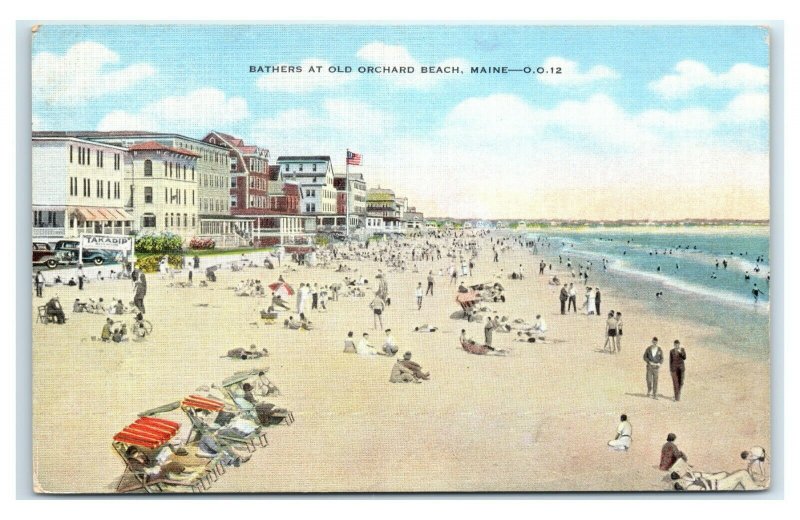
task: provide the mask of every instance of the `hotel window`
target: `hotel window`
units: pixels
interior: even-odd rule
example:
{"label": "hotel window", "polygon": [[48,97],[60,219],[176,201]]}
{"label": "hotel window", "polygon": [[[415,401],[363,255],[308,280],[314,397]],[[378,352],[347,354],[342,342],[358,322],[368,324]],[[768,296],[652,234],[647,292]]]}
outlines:
{"label": "hotel window", "polygon": [[144,161],[144,176],[152,177],[152,161],[148,159]]}
{"label": "hotel window", "polygon": [[180,190],[176,190],[176,193],[174,197],[175,197],[176,201],[177,204],[181,204],[181,200],[180,195],[181,194]]}
{"label": "hotel window", "polygon": [[185,189],[183,191],[183,203],[185,206],[188,202],[188,199],[186,193],[187,193]]}
{"label": "hotel window", "polygon": [[312,165],[312,171],[315,172],[317,171],[317,164],[315,163],[313,164]]}
{"label": "hotel window", "polygon": [[191,173],[192,173],[191,180],[194,181],[195,179],[195,168],[196,167],[192,166]]}
{"label": "hotel window", "polygon": [[156,216],[151,213],[146,213],[142,215],[142,228],[152,228],[156,227]]}
{"label": "hotel window", "polygon": [[231,183],[230,187],[232,188],[236,188],[237,184],[237,178],[233,176],[231,178]]}
{"label": "hotel window", "polygon": [[164,228],[169,227],[169,218],[168,214],[165,214],[164,219]]}
{"label": "hotel window", "polygon": [[187,168],[185,164],[183,166],[183,180],[186,180],[186,176]]}
{"label": "hotel window", "polygon": [[195,192],[196,191],[192,190],[192,205],[196,204],[195,203]]}
{"label": "hotel window", "polygon": [[86,163],[87,165],[91,165],[91,150],[87,148],[86,151],[85,157]]}
{"label": "hotel window", "polygon": [[169,177],[171,178],[173,175],[173,163],[171,162],[169,162]]}
{"label": "hotel window", "polygon": [[168,164],[165,160],[163,163],[164,167],[164,176],[166,177],[168,173]]}
{"label": "hotel window", "polygon": [[111,182],[109,181],[107,181],[106,189],[107,189],[106,193],[106,197],[110,199],[112,197]]}
{"label": "hotel window", "polygon": [[192,218],[192,227],[195,227],[196,223],[195,216],[193,213]]}
{"label": "hotel window", "polygon": [[184,227],[187,227],[188,225],[188,214],[185,213],[183,214],[184,218]]}
{"label": "hotel window", "polygon": [[96,153],[96,163],[98,167],[100,167],[102,166],[100,156],[100,150],[97,150]]}
{"label": "hotel window", "polygon": [[153,188],[151,187],[145,187],[144,190],[144,202],[149,204],[153,203]]}
{"label": "hotel window", "polygon": [[230,198],[230,207],[235,208],[237,203],[236,202],[236,197],[233,195],[231,195]]}
{"label": "hotel window", "polygon": [[72,163],[73,163],[73,147],[71,144],[69,147],[69,162]]}
{"label": "hotel window", "polygon": [[164,197],[165,203],[169,203],[169,199],[168,190],[169,189],[165,188],[165,199]]}

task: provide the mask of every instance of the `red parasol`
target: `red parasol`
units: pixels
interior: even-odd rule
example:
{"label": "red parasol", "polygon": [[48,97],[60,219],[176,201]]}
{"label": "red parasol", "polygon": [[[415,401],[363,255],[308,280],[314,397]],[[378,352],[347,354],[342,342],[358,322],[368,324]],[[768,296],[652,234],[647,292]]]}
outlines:
{"label": "red parasol", "polygon": [[268,286],[275,294],[283,296],[293,296],[294,292],[293,288],[285,282],[280,281],[271,284]]}

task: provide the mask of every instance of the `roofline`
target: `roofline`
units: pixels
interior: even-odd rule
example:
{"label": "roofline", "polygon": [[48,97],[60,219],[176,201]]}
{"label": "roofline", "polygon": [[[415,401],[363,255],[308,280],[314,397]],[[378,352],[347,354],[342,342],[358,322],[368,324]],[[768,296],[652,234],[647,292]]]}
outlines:
{"label": "roofline", "polygon": [[322,160],[326,161],[331,162],[331,157],[326,155],[324,156],[280,156],[275,160],[279,162],[283,160],[293,161],[308,160]]}
{"label": "roofline", "polygon": [[36,131],[32,132],[32,137],[72,137],[85,139],[93,142],[105,138],[134,138],[157,137],[177,137],[194,143],[219,149],[225,151],[229,150],[227,148],[206,142],[201,140],[176,133],[150,132],[135,130],[137,131],[111,131],[107,132],[97,131]]}
{"label": "roofline", "polygon": [[82,143],[94,145],[100,145],[111,148],[116,149],[127,152],[128,148],[122,146],[111,144],[103,143],[99,143],[96,141],[87,140],[76,137],[67,136],[63,137],[54,137],[34,136],[31,141],[65,141]]}

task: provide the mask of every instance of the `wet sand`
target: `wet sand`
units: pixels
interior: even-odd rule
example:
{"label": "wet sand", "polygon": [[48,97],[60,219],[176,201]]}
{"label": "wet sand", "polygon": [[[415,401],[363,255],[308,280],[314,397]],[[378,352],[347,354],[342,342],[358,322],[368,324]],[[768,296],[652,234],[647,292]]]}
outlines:
{"label": "wet sand", "polygon": [[[372,345],[381,344],[384,332],[373,329],[369,298],[340,298],[324,312],[310,311],[315,331],[291,331],[279,324],[264,325],[257,310],[268,306],[268,299],[235,296],[231,289],[240,279],[255,278],[271,284],[281,272],[289,284],[342,282],[345,275],[330,268],[298,267],[296,272],[249,267],[242,272],[218,271],[218,281],[207,288],[174,289],[156,275],[148,275],[147,316],[156,329],[145,341],[109,344],[89,339],[100,334],[105,316],[70,313],[75,297],[132,300],[131,281],[91,282],[80,294],[76,287],[45,288],[45,299],[34,298],[34,309],[58,293],[69,319],[65,326],[33,324],[34,454],[35,489],[48,492],[111,493],[125,467],[111,446],[112,436],[144,410],[180,399],[201,385],[219,381],[237,371],[266,365],[283,395],[273,401],[294,411],[295,424],[268,428],[270,446],[258,450],[247,464],[229,470],[210,490],[218,492],[666,490],[668,485],[658,467],[660,448],[671,431],[692,465],[704,471],[731,471],[745,467],[738,453],[755,445],[769,447],[769,364],[712,349],[713,330],[651,312],[605,283],[602,312],[612,308],[624,313],[625,331],[620,355],[602,354],[605,326],[604,316],[560,315],[557,288],[546,283],[556,273],[556,254],[508,251],[494,264],[487,239],[467,284],[491,280],[502,267],[507,274],[524,262],[526,280],[503,280],[507,302],[490,305],[498,314],[531,322],[541,312],[549,327],[547,344],[515,342],[513,335],[494,332],[494,347],[513,349],[509,357],[469,355],[458,346],[460,329],[476,340],[483,339],[482,325],[453,319],[455,290],[446,277],[436,277],[434,296],[425,296],[422,311],[417,311],[413,290],[420,281],[425,288],[428,269],[446,269],[450,261],[418,262],[420,273],[387,273],[392,302],[383,316],[403,352],[408,351],[433,376],[424,384],[392,384],[387,381],[395,359],[379,356],[368,358],[341,352],[347,331],[370,333]],[[659,400],[646,397],[645,368],[642,355],[652,336],[659,336],[666,361],[660,371]],[[667,354],[673,339],[680,339],[687,351],[686,381],[680,403],[673,401]],[[605,444],[614,436],[620,413],[626,413],[634,429],[629,452],[612,452]],[[220,358],[228,349],[252,345],[269,348],[269,358],[245,361]],[[372,281],[383,264],[350,261]],[[537,276],[539,259],[553,262],[554,271]],[[426,323],[440,328],[434,333],[413,333],[413,327]]]}

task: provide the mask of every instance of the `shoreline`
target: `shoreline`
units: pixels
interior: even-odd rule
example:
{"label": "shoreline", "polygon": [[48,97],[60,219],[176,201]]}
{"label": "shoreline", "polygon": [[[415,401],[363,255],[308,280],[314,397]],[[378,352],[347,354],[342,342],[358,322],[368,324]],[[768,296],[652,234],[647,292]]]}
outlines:
{"label": "shoreline", "polygon": [[[518,249],[492,263],[488,243],[482,245],[473,280],[488,281],[500,267],[507,273],[522,262],[528,274],[524,281],[504,280],[508,301],[498,307],[499,313],[531,322],[537,311],[548,321],[550,344],[513,342],[511,335],[495,333],[495,345],[514,349],[509,357],[472,356],[458,347],[457,336],[462,327],[475,339],[483,338],[481,326],[448,318],[456,309],[454,287],[437,275],[433,298],[425,298],[421,314],[413,306],[413,289],[431,267],[446,267],[448,261],[420,262],[420,273],[387,273],[392,303],[384,316],[402,351],[412,350],[415,360],[432,373],[431,381],[416,386],[387,383],[393,359],[367,359],[341,352],[346,330],[367,331],[376,345],[384,335],[373,329],[366,298],[340,298],[327,313],[310,313],[317,328],[307,333],[259,323],[257,308],[266,305],[260,298],[238,297],[223,288],[252,277],[271,284],[280,273],[291,284],[340,282],[345,274],[318,267],[289,271],[248,268],[241,272],[222,271],[214,288],[168,289],[156,274],[148,277],[147,317],[157,328],[145,343],[103,344],[79,339],[98,334],[102,316],[76,315],[64,326],[34,324],[34,468],[43,489],[56,492],[112,492],[107,486],[122,474],[123,463],[111,450],[111,436],[141,411],[179,398],[203,384],[217,382],[236,371],[266,364],[283,395],[276,404],[292,409],[297,420],[291,427],[269,428],[270,447],[259,450],[242,468],[232,468],[211,488],[211,492],[280,491],[528,491],[659,490],[667,488],[657,467],[659,451],[667,432],[674,432],[692,464],[708,472],[740,468],[739,452],[756,444],[769,452],[769,360],[755,360],[710,346],[715,332],[701,324],[655,313],[611,284],[603,286],[603,308],[623,311],[626,327],[622,353],[614,356],[597,352],[603,342],[604,318],[595,316],[560,316],[556,289],[547,285],[548,274],[540,278],[535,267],[542,255]],[[646,399],[642,351],[655,334],[666,352],[675,337],[688,347],[687,379],[682,402]],[[48,444],[51,425],[60,425],[59,437],[72,443],[86,459],[87,475],[79,482],[73,482],[67,460],[54,456]],[[619,413],[627,413],[634,428],[632,449],[626,453],[609,452],[605,445],[613,436]],[[219,358],[227,349],[252,344],[269,348],[270,358],[242,362]],[[84,293],[109,296],[129,290],[129,281],[90,283]],[[380,262],[346,262],[373,280]],[[659,393],[671,396],[669,369],[661,368]],[[426,322],[441,329],[434,334],[413,333],[413,327]],[[78,288],[59,288],[66,307]],[[83,371],[61,371],[65,359]]]}

